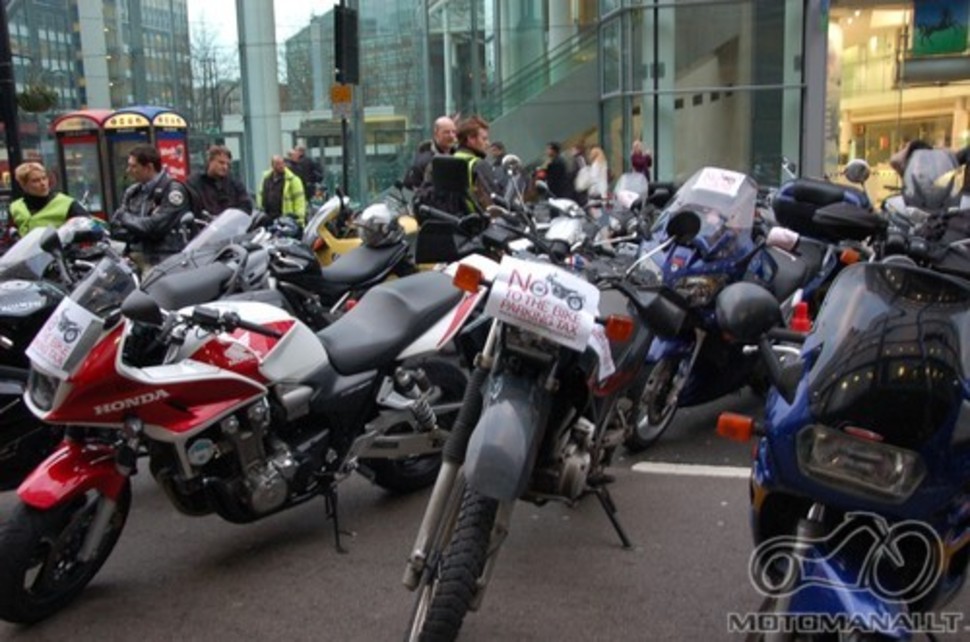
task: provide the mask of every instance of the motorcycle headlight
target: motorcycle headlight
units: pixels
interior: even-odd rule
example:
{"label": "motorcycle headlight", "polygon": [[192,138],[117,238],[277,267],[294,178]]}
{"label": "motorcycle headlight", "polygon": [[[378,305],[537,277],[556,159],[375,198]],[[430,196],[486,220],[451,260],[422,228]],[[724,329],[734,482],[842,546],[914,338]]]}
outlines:
{"label": "motorcycle headlight", "polygon": [[40,410],[49,411],[53,406],[54,398],[59,382],[57,378],[40,372],[33,368],[29,371],[28,382],[28,390],[31,400]]}
{"label": "motorcycle headlight", "polygon": [[869,439],[859,438],[844,432],[817,425],[805,428],[797,436],[798,462],[803,473],[830,485],[837,485],[839,489],[864,495],[901,502],[910,497],[924,477],[926,472],[924,463],[918,453]]}
{"label": "motorcycle headlight", "polygon": [[692,307],[704,306],[710,303],[727,281],[727,277],[722,275],[715,276],[709,275],[702,276],[686,276],[675,283],[674,288]]}

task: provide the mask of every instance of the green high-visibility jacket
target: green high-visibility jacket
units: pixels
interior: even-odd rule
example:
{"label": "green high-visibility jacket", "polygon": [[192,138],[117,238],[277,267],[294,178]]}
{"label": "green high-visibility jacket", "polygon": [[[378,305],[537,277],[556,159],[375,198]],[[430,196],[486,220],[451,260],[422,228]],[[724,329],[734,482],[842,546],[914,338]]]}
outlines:
{"label": "green high-visibility jacket", "polygon": [[23,197],[11,203],[9,211],[20,235],[25,237],[32,229],[50,226],[57,228],[66,221],[72,203],[74,199],[62,193],[58,193],[40,210],[31,214]]}

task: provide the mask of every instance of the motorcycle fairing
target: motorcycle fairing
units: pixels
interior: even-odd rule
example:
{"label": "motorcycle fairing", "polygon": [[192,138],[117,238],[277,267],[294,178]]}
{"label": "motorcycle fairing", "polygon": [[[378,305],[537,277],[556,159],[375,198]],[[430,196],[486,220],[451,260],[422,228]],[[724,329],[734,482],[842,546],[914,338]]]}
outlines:
{"label": "motorcycle fairing", "polygon": [[[806,562],[807,570],[815,584],[811,584],[801,587],[791,596],[787,612],[793,614],[806,614],[843,615],[858,621],[878,623],[885,622],[896,622],[895,618],[908,612],[904,604],[881,599],[870,590],[849,590],[843,587],[852,586],[859,572],[849,560],[836,556]],[[908,639],[908,633],[900,627],[888,629],[877,629],[880,634],[896,639]]]}
{"label": "motorcycle fairing", "polygon": [[28,476],[17,490],[18,495],[25,504],[40,510],[45,510],[69,500],[92,489],[96,489],[110,499],[117,499],[125,486],[127,477],[118,471],[115,461],[115,449],[111,446],[87,443],[83,444],[73,441],[64,441],[61,446]]}
{"label": "motorcycle fairing", "polygon": [[516,499],[525,491],[533,469],[551,404],[551,397],[534,377],[515,375],[508,371],[492,376],[486,385],[483,409],[469,442],[464,465],[465,476],[469,487],[481,494],[501,501]]}

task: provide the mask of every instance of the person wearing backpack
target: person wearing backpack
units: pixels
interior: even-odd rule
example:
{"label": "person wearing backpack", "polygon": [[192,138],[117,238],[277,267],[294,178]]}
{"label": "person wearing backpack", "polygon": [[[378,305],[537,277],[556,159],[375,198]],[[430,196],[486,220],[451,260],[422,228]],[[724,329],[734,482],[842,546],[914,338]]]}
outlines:
{"label": "person wearing backpack", "polygon": [[251,214],[253,209],[253,202],[245,186],[236,178],[230,174],[231,154],[227,147],[220,145],[213,145],[208,148],[206,170],[194,173],[187,182],[192,202],[193,214],[203,217],[205,213],[214,218],[227,209],[236,208]]}

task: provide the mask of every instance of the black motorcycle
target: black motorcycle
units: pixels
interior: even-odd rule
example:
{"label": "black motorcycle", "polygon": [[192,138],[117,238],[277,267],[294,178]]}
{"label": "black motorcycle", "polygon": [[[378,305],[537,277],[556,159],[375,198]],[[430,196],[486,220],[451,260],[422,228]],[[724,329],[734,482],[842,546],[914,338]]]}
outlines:
{"label": "black motorcycle", "polygon": [[[35,229],[22,238],[0,257],[0,490],[12,490],[47,455],[60,439],[60,431],[38,421],[26,408],[22,400],[27,381],[29,362],[25,354],[27,346],[73,286],[92,264],[91,260],[108,250],[99,225],[89,220],[76,219],[57,232],[50,228]],[[76,339],[77,326],[67,318],[61,318],[65,340]]]}

